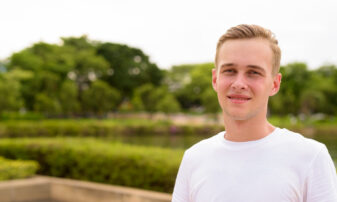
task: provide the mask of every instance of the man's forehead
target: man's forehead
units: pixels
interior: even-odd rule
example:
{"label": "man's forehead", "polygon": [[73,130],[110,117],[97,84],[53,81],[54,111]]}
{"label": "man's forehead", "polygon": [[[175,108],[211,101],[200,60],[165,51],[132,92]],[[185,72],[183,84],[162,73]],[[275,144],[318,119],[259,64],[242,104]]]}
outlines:
{"label": "man's forehead", "polygon": [[252,68],[259,68],[266,69],[272,66],[272,60],[273,56],[272,51],[267,40],[261,39],[257,39],[230,40],[222,45],[219,51],[218,60],[218,64],[220,68],[224,67],[235,66],[235,65],[244,66]]}
{"label": "man's forehead", "polygon": [[267,52],[272,52],[272,50],[269,41],[265,40],[267,39],[255,38],[251,38],[253,39],[239,39],[229,40],[223,43],[220,48],[220,51],[233,51],[238,50],[242,51],[242,49],[245,50],[255,50],[264,49],[269,51]]}

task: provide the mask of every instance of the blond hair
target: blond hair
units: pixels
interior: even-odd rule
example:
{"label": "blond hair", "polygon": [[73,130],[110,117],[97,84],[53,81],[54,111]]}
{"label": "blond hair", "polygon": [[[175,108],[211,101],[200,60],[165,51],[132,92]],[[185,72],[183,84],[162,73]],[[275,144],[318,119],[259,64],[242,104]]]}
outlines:
{"label": "blond hair", "polygon": [[215,62],[215,66],[217,69],[217,62],[218,58],[219,50],[224,43],[229,40],[244,39],[260,38],[268,40],[273,54],[272,63],[272,72],[274,76],[275,74],[279,72],[281,56],[281,51],[279,45],[278,47],[278,42],[273,33],[269,30],[257,25],[252,25],[242,24],[231,28],[227,30],[225,34],[221,36],[217,44],[216,51]]}

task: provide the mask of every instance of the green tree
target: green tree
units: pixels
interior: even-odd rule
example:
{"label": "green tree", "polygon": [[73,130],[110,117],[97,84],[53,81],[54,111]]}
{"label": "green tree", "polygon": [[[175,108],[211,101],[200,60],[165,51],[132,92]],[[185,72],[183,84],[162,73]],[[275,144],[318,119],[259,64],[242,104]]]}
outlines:
{"label": "green tree", "polygon": [[135,109],[139,111],[143,110],[151,113],[155,112],[159,112],[172,113],[180,111],[180,106],[179,104],[173,95],[169,92],[167,87],[163,86],[155,88],[152,84],[146,84],[142,86],[141,86],[135,90],[134,95],[132,101],[132,103]]}
{"label": "green tree", "polygon": [[316,113],[319,112],[331,115],[333,115],[337,113],[337,87],[336,89],[337,83],[337,70],[336,66],[332,65],[327,65],[329,66],[323,66],[317,69],[312,71],[311,74],[310,84],[309,89],[311,89],[311,91],[317,92],[320,98],[320,102],[314,107],[316,109],[312,110]]}
{"label": "green tree", "polygon": [[146,110],[145,109],[145,105],[144,107],[143,102],[141,98],[141,97],[137,91],[137,88],[135,91],[137,92],[134,94],[137,94],[133,96],[131,100],[131,104],[132,108],[131,106],[132,111],[134,111],[138,112]]}
{"label": "green tree", "polygon": [[86,36],[82,36],[77,38],[75,37],[62,38],[64,48],[65,47],[72,51],[73,68],[68,72],[67,77],[75,81],[76,81],[79,90],[79,94],[92,82],[98,79],[100,79],[106,75],[109,69],[109,64],[101,55],[97,54],[97,49],[96,47],[98,42],[93,42],[89,40]]}
{"label": "green tree", "polygon": [[38,94],[42,93],[52,99],[57,99],[57,95],[59,90],[59,87],[61,83],[61,79],[59,75],[51,72],[49,71],[38,71],[31,77],[21,82],[22,84],[22,95],[25,101],[27,109],[30,110],[34,110],[35,100]]}
{"label": "green tree", "polygon": [[42,71],[48,71],[57,74],[61,77],[65,77],[68,72],[73,68],[74,62],[72,56],[75,52],[75,50],[68,47],[58,46],[59,45],[48,44],[43,42],[39,42],[30,47],[12,55],[10,59],[9,70],[18,68],[35,72]]}
{"label": "green tree", "polygon": [[140,111],[144,111],[153,112],[156,110],[155,105],[153,102],[157,102],[157,100],[153,100],[153,96],[151,96],[154,91],[155,87],[151,84],[145,84],[139,87],[134,90],[134,94],[132,99],[131,102],[135,109],[135,110]]}
{"label": "green tree", "polygon": [[61,107],[59,101],[54,98],[49,97],[47,94],[43,93],[37,93],[35,97],[34,110],[38,112],[42,113],[47,116],[52,116],[59,115],[61,111]]}
{"label": "green tree", "polygon": [[179,112],[180,110],[180,106],[178,102],[173,95],[169,92],[167,87],[165,86],[159,86],[161,87],[154,88],[150,96],[151,102],[152,103],[154,107],[154,111],[168,113],[172,113]]}
{"label": "green tree", "polygon": [[159,85],[163,77],[163,72],[158,68],[156,64],[150,62],[149,57],[143,53],[140,49],[129,47],[126,45],[111,43],[103,43],[97,46],[97,53],[105,58],[109,63],[109,68],[106,73],[108,73],[102,78],[112,86],[116,88],[122,93],[123,97],[131,97],[134,89],[144,84],[149,83],[155,85]]}
{"label": "green tree", "polygon": [[83,92],[82,96],[83,106],[83,111],[91,113],[102,116],[103,115],[108,112],[112,110],[116,110],[120,101],[120,94],[117,89],[110,87],[106,82],[99,80],[93,82],[89,88]]}
{"label": "green tree", "polygon": [[[280,71],[282,74],[282,81],[280,90],[277,95],[270,98],[269,109],[272,114],[277,114],[281,115],[292,114],[297,115],[300,113],[301,105],[301,96],[305,89],[307,89],[310,84],[310,73],[307,68],[307,65],[303,63],[291,63],[285,66],[281,66]],[[282,107],[280,107],[280,100],[282,100]]]}
{"label": "green tree", "polygon": [[2,76],[0,79],[0,94],[2,98],[0,100],[0,113],[7,111],[17,111],[21,108],[22,108],[24,103],[20,92],[20,84],[18,81],[11,79],[4,78],[2,74]]}
{"label": "green tree", "polygon": [[[79,97],[81,96],[81,92],[86,88],[94,81],[102,77],[107,71],[109,64],[102,56],[97,55],[96,47],[96,43],[89,40],[84,36],[76,38],[77,37],[62,38],[63,44],[59,45],[49,44],[42,42],[37,43],[23,50],[16,53],[11,56],[8,65],[8,69],[12,72],[18,70],[23,70],[32,72],[33,76],[28,79],[20,81],[22,85],[22,93],[28,110],[35,110],[35,98],[40,97],[38,94],[42,93],[55,100],[57,100],[59,95],[60,87],[64,80],[70,79],[76,82]],[[36,105],[40,106],[41,104]]]}
{"label": "green tree", "polygon": [[172,68],[166,72],[164,80],[165,84],[167,84],[170,90],[174,92],[179,90],[185,87],[185,86],[191,82],[191,73],[192,71],[195,67],[195,65],[187,64],[188,65],[184,65],[172,66]]}
{"label": "green tree", "polygon": [[100,42],[98,42],[92,41],[88,39],[87,35],[83,35],[79,37],[61,37],[62,41],[64,46],[67,46],[75,48],[77,50],[82,50],[95,49],[96,44]]}
{"label": "green tree", "polygon": [[300,101],[300,105],[301,107],[300,112],[304,114],[309,115],[316,113],[321,112],[322,107],[326,105],[326,100],[324,95],[321,91],[317,91],[310,89],[306,89],[305,91],[301,93]]}
{"label": "green tree", "polygon": [[209,88],[203,92],[201,96],[202,106],[204,107],[205,111],[206,112],[215,114],[220,111],[222,111],[219,109],[221,109],[219,104],[216,92],[213,89]]}
{"label": "green tree", "polygon": [[29,49],[25,49],[17,53],[14,53],[10,58],[10,62],[8,66],[9,70],[13,69],[18,68],[25,70],[36,71],[41,69],[43,64],[43,59],[36,55],[28,48]]}
{"label": "green tree", "polygon": [[181,109],[179,102],[177,101],[173,95],[169,94],[165,94],[163,98],[162,96],[162,100],[161,98],[156,105],[156,111],[162,112],[166,113],[166,114],[179,112]]}
{"label": "green tree", "polygon": [[76,83],[70,80],[67,80],[62,83],[62,84],[58,95],[63,114],[70,115],[76,113],[78,113],[80,110],[80,104],[78,100],[78,89]]}
{"label": "green tree", "polygon": [[181,105],[184,109],[188,110],[194,107],[203,107],[202,96],[203,93],[208,90],[212,90],[212,70],[214,67],[214,63],[206,63],[202,64],[189,65],[175,66],[169,74],[169,79],[166,80],[170,88],[172,89],[175,96]]}

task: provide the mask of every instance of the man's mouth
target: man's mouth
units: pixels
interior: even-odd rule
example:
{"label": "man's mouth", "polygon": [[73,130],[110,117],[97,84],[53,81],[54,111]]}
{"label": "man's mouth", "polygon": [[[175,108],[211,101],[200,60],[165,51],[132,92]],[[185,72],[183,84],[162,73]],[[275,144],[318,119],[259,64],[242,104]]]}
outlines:
{"label": "man's mouth", "polygon": [[247,101],[251,100],[251,98],[247,96],[241,95],[230,95],[228,96],[227,96],[231,102],[240,104],[243,103],[247,102]]}

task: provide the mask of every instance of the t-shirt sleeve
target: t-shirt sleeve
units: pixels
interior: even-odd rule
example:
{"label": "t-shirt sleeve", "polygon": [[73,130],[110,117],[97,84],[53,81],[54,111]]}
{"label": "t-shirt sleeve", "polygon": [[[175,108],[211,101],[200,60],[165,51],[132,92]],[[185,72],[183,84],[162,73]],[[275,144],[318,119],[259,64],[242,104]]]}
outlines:
{"label": "t-shirt sleeve", "polygon": [[172,197],[172,202],[188,202],[189,200],[189,170],[188,165],[189,165],[187,156],[187,152],[186,151],[181,162],[177,176]]}
{"label": "t-shirt sleeve", "polygon": [[325,145],[322,145],[322,148],[313,161],[312,165],[309,169],[307,177],[307,184],[305,198],[304,202],[337,202],[337,182],[336,169],[327,149]]}

